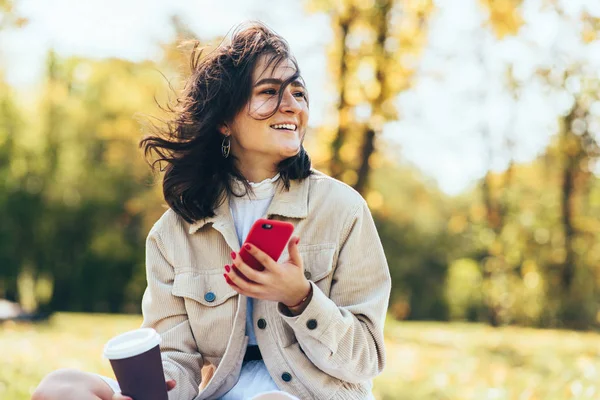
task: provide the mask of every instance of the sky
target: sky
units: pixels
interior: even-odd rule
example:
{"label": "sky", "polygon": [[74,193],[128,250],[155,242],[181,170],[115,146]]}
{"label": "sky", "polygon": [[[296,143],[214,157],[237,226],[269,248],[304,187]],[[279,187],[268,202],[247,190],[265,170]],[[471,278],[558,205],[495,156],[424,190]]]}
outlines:
{"label": "sky", "polygon": [[[556,119],[570,105],[568,96],[549,96],[533,78],[536,68],[559,64],[559,54],[570,60],[580,59],[600,72],[600,43],[585,47],[580,46],[574,25],[551,11],[540,11],[542,0],[525,0],[524,15],[527,24],[517,38],[509,38],[500,42],[481,26],[485,16],[476,0],[436,0],[438,9],[431,23],[428,45],[423,53],[415,86],[400,95],[397,102],[401,120],[385,125],[383,139],[378,142],[379,148],[391,156],[414,165],[435,181],[444,192],[453,195],[465,190],[484,174],[487,169],[502,170],[511,158],[524,162],[531,160],[542,151],[557,128]],[[118,57],[134,61],[159,58],[159,43],[169,41],[175,36],[168,18],[177,13],[189,27],[201,37],[208,38],[226,34],[233,25],[248,19],[261,19],[286,38],[298,60],[311,97],[311,126],[317,126],[325,120],[336,100],[335,90],[327,73],[327,48],[333,36],[328,16],[320,14],[307,14],[301,1],[290,0],[268,1],[223,0],[219,1],[189,0],[19,0],[17,12],[29,19],[29,24],[20,29],[10,29],[0,32],[0,65],[9,84],[27,90],[40,81],[46,53],[52,47],[62,56],[77,55],[95,58]],[[600,0],[567,0],[565,14],[574,17],[584,8],[593,15],[600,16]],[[504,88],[503,81],[507,63],[513,64],[516,77],[525,84],[520,90],[517,103]],[[508,152],[507,141],[515,143]]]}

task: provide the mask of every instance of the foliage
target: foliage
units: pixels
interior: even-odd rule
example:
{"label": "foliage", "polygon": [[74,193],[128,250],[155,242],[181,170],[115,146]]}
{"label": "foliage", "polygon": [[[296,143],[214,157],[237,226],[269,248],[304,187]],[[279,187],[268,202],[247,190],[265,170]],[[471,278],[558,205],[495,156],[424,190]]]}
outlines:
{"label": "foliage", "polygon": [[336,124],[322,127],[320,136],[322,143],[329,143],[330,151],[327,155],[327,170],[334,177],[340,179],[353,186],[363,194],[367,189],[372,157],[375,153],[378,139],[385,123],[399,118],[394,101],[397,95],[412,86],[418,65],[419,58],[426,43],[429,21],[435,8],[432,0],[375,0],[370,2],[350,0],[341,1],[313,0],[307,3],[310,10],[328,13],[330,17],[334,38],[329,51],[330,71],[338,96],[336,107],[337,119]]}
{"label": "foliage", "polygon": [[487,21],[495,34],[500,39],[502,39],[509,35],[514,35],[518,33],[519,29],[523,26],[524,22],[520,8],[522,6],[523,0],[480,0],[480,2],[488,12],[488,17]]}
{"label": "foliage", "polygon": [[[48,79],[38,102],[30,112],[41,117],[28,122],[27,130],[18,121],[25,115],[6,117],[0,137],[9,145],[0,169],[5,187],[1,205],[3,245],[0,290],[6,297],[15,299],[19,279],[33,278],[33,286],[50,279],[53,293],[42,308],[99,311],[137,310],[143,286],[128,287],[136,271],[143,270],[143,253],[138,251],[143,245],[148,226],[144,224],[144,205],[151,197],[154,204],[160,204],[148,183],[151,178],[136,145],[140,136],[138,124],[133,118],[136,113],[153,107],[153,97],[162,79],[151,64],[138,65],[118,60],[95,61],[76,59],[62,60],[50,52],[47,65]],[[16,112],[8,99],[3,102],[4,115]]]}
{"label": "foliage", "polygon": [[15,11],[15,0],[0,0],[0,30],[10,27],[22,27],[28,23],[27,18],[22,17],[18,15]]}

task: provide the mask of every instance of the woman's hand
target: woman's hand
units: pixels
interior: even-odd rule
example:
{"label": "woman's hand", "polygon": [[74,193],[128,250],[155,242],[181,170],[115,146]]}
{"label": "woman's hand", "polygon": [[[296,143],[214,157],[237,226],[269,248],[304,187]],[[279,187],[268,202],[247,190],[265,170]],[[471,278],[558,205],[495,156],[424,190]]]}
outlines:
{"label": "woman's hand", "polygon": [[[296,305],[309,295],[311,290],[310,284],[304,275],[303,261],[298,250],[299,237],[292,237],[288,244],[289,259],[282,263],[278,263],[265,253],[252,244],[245,244],[247,251],[259,262],[265,267],[264,271],[258,271],[244,263],[238,253],[232,252],[233,266],[225,266],[227,273],[224,274],[227,281],[238,293],[249,297],[280,302],[289,307]],[[249,279],[245,279],[237,273],[239,272]]]}
{"label": "woman's hand", "polygon": [[[112,398],[112,400],[135,400],[131,398],[132,397],[125,396],[120,393],[115,393]],[[168,380],[167,382],[166,380],[167,391],[169,391],[173,389],[176,385],[176,381],[174,380]]]}

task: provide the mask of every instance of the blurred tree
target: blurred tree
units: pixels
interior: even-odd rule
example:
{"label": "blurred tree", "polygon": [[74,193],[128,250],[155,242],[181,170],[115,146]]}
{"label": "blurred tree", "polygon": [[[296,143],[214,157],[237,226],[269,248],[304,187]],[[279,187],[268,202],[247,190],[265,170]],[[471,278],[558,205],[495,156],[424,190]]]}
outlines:
{"label": "blurred tree", "polygon": [[19,270],[15,260],[17,256],[15,242],[15,234],[9,221],[12,213],[11,206],[21,195],[22,191],[13,175],[13,161],[15,157],[17,139],[23,132],[23,121],[14,99],[14,93],[0,74],[0,222],[0,267],[0,298],[6,298],[13,301],[18,300],[17,277]]}
{"label": "blurred tree", "polygon": [[[554,326],[563,324],[580,328],[595,323],[596,307],[591,287],[582,276],[590,278],[589,267],[581,256],[583,249],[591,248],[591,242],[586,243],[578,227],[582,223],[589,227],[590,214],[586,214],[581,206],[594,181],[590,168],[597,156],[597,140],[589,128],[595,126],[588,109],[597,98],[592,93],[598,93],[596,79],[593,70],[585,77],[577,66],[567,65],[569,72],[563,73],[561,63],[556,63],[552,69],[540,71],[540,76],[544,78],[554,94],[585,81],[585,96],[574,95],[573,107],[561,120],[561,128],[556,141],[543,158],[531,164],[535,173],[532,178],[545,181],[545,188],[538,191],[557,194],[538,197],[545,200],[534,207],[523,201],[529,190],[523,189],[520,177],[525,171],[511,160],[503,174],[493,174],[490,167],[481,182],[481,203],[486,217],[484,223],[477,226],[474,239],[484,253],[474,257],[481,257],[483,293],[490,324],[495,325],[507,322],[536,320]],[[498,38],[518,34],[522,21],[518,14],[523,1],[486,1],[481,2],[490,10],[489,25]],[[585,43],[590,43],[591,32],[599,26],[598,19],[583,11],[580,18],[584,22],[581,39]],[[516,81],[509,66],[506,86],[514,101],[518,101],[520,86],[527,84]],[[580,22],[562,11],[562,1],[546,2],[545,7],[552,8],[567,21],[573,22],[575,30]],[[529,307],[527,313],[517,308],[528,308],[516,303],[516,299],[532,296],[547,307]],[[481,129],[484,142],[488,144],[487,160],[493,160],[492,142],[487,127]],[[536,283],[542,272],[546,281],[544,299],[540,297],[540,286]],[[569,60],[569,56],[555,54],[555,60]],[[510,139],[506,141],[509,154],[512,144]],[[481,94],[480,102],[485,102],[485,94]],[[534,215],[537,223],[530,223]],[[553,242],[545,238],[548,234]]]}
{"label": "blurred tree", "polygon": [[392,279],[392,293],[390,301],[390,314],[399,319],[422,320],[445,320],[449,318],[446,284],[447,267],[450,262],[465,252],[465,245],[461,236],[447,230],[447,222],[455,209],[465,207],[461,202],[456,202],[439,190],[437,186],[414,167],[380,155],[382,165],[372,171],[371,185],[365,196],[370,208],[373,213],[386,254]]}
{"label": "blurred tree", "polygon": [[[18,289],[17,276],[19,272],[18,266],[15,260],[17,255],[15,246],[14,233],[10,224],[6,223],[10,214],[10,206],[16,198],[20,197],[21,192],[13,180],[11,168],[12,160],[16,151],[15,140],[20,134],[23,127],[22,118],[14,100],[14,93],[5,81],[0,70],[0,221],[4,221],[0,226],[0,299],[5,298],[12,301],[18,301]],[[20,27],[26,24],[27,20],[16,15],[14,0],[0,0],[0,30],[13,26]]]}
{"label": "blurred tree", "polygon": [[14,26],[17,27],[21,27],[27,24],[28,21],[27,18],[21,17],[16,13],[15,8],[16,2],[13,0],[0,0],[0,30],[5,28]]}
{"label": "blurred tree", "polygon": [[[161,201],[148,184],[150,177],[149,170],[136,146],[140,138],[139,127],[133,117],[139,111],[154,110],[153,98],[163,90],[162,79],[153,62],[133,63],[115,59],[94,61],[77,58],[62,59],[51,51],[47,59],[47,79],[40,91],[41,102],[32,110],[40,117],[28,120],[27,134],[20,135],[13,146],[18,150],[11,153],[9,177],[19,189],[3,210],[11,210],[1,226],[11,233],[13,253],[7,271],[16,271],[19,279],[30,279],[32,284],[20,285],[40,293],[33,293],[48,304],[40,304],[55,310],[105,311],[138,310],[143,286],[139,281],[132,288],[130,281],[136,271],[143,270],[143,245],[148,226],[144,224],[143,212],[150,195],[156,208],[160,208]],[[19,293],[19,299],[32,296],[26,293]]]}
{"label": "blurred tree", "polygon": [[382,131],[384,123],[397,118],[394,100],[399,93],[409,88],[418,64],[418,58],[426,40],[428,23],[434,9],[432,0],[376,0],[369,2],[349,0],[340,1],[312,0],[308,3],[310,10],[325,12],[330,16],[335,36],[330,53],[331,64],[339,95],[337,106],[338,120],[330,135],[331,154],[328,167],[331,175],[348,183],[364,194],[368,185],[369,174],[372,167],[372,157],[376,149],[376,139]]}
{"label": "blurred tree", "polygon": [[521,7],[524,0],[478,0],[482,5],[488,14],[487,21],[493,31],[498,39],[502,39],[510,35],[516,35],[521,27],[525,23],[521,15]]}
{"label": "blurred tree", "polygon": [[569,327],[584,328],[596,317],[597,307],[593,301],[595,289],[585,284],[587,280],[599,278],[598,271],[594,266],[600,262],[600,257],[591,258],[589,253],[600,233],[597,224],[590,223],[597,215],[590,214],[589,199],[593,184],[597,180],[592,171],[600,156],[600,148],[597,135],[600,118],[591,111],[593,105],[600,105],[600,80],[595,71],[582,65],[574,64],[566,66],[562,73],[557,70],[541,70],[540,74],[554,89],[568,93],[572,103],[564,116],[560,117],[559,131],[555,147],[550,155],[559,171],[558,187],[560,224],[563,250],[555,262],[551,277],[554,290],[559,300],[557,318]]}
{"label": "blurred tree", "polygon": [[[168,103],[168,93],[165,83],[166,76],[159,69],[169,75],[188,74],[181,70],[184,60],[189,65],[189,56],[165,44],[164,58],[158,63],[148,61],[135,63],[117,59],[91,60],[76,57],[62,58],[51,50],[47,57],[46,81],[41,89],[39,102],[32,111],[41,117],[28,120],[27,134],[20,137],[9,175],[24,186],[29,197],[22,196],[2,210],[12,210],[5,226],[11,232],[13,249],[11,261],[13,280],[23,282],[17,288],[21,302],[26,298],[36,298],[41,308],[78,311],[139,311],[141,295],[146,285],[143,248],[147,231],[164,210],[161,186],[156,184],[138,146],[141,137],[139,122],[148,123],[161,120],[162,111],[155,106]],[[179,40],[195,38],[178,19],[173,19]],[[172,91],[171,79],[167,79],[168,85]]]}
{"label": "blurred tree", "polygon": [[[15,214],[20,210],[24,210],[26,205],[34,207],[39,204],[39,197],[35,190],[29,190],[14,177],[25,168],[21,160],[16,156],[19,151],[16,140],[23,133],[24,123],[21,114],[15,103],[13,91],[4,80],[0,71],[0,222],[0,267],[0,298],[6,298],[12,301],[19,301],[19,282],[20,266],[17,261],[22,251],[27,251],[31,248],[16,236],[20,233],[11,222],[18,218]],[[12,0],[0,0],[0,30],[13,27],[20,28],[27,24],[28,20],[18,15],[15,10],[16,2]],[[34,216],[36,212],[23,215],[24,221]],[[19,208],[13,207],[19,204]]]}

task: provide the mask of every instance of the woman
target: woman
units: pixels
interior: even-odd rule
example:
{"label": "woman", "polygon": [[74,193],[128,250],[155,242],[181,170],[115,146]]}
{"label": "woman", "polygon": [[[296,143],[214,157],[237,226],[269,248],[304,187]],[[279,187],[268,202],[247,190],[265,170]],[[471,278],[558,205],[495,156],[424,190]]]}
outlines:
{"label": "woman", "polygon": [[[161,351],[170,399],[246,399],[264,391],[281,390],[302,399],[371,399],[371,381],[384,367],[383,328],[390,291],[390,277],[384,253],[366,202],[352,188],[313,169],[303,145],[309,114],[308,96],[297,65],[285,40],[261,23],[239,27],[228,42],[206,56],[192,54],[192,74],[174,108],[169,127],[141,141],[147,155],[158,154],[156,162],[167,164],[162,188],[170,208],[156,223],[147,237],[147,288],[142,302],[143,326],[155,328],[162,336]],[[92,374],[64,369],[44,378],[33,399],[122,399],[115,381]],[[291,222],[296,230],[280,260],[274,260],[252,245],[247,248],[265,267],[264,271],[253,270],[242,261],[238,253],[253,222],[262,217]]]}

